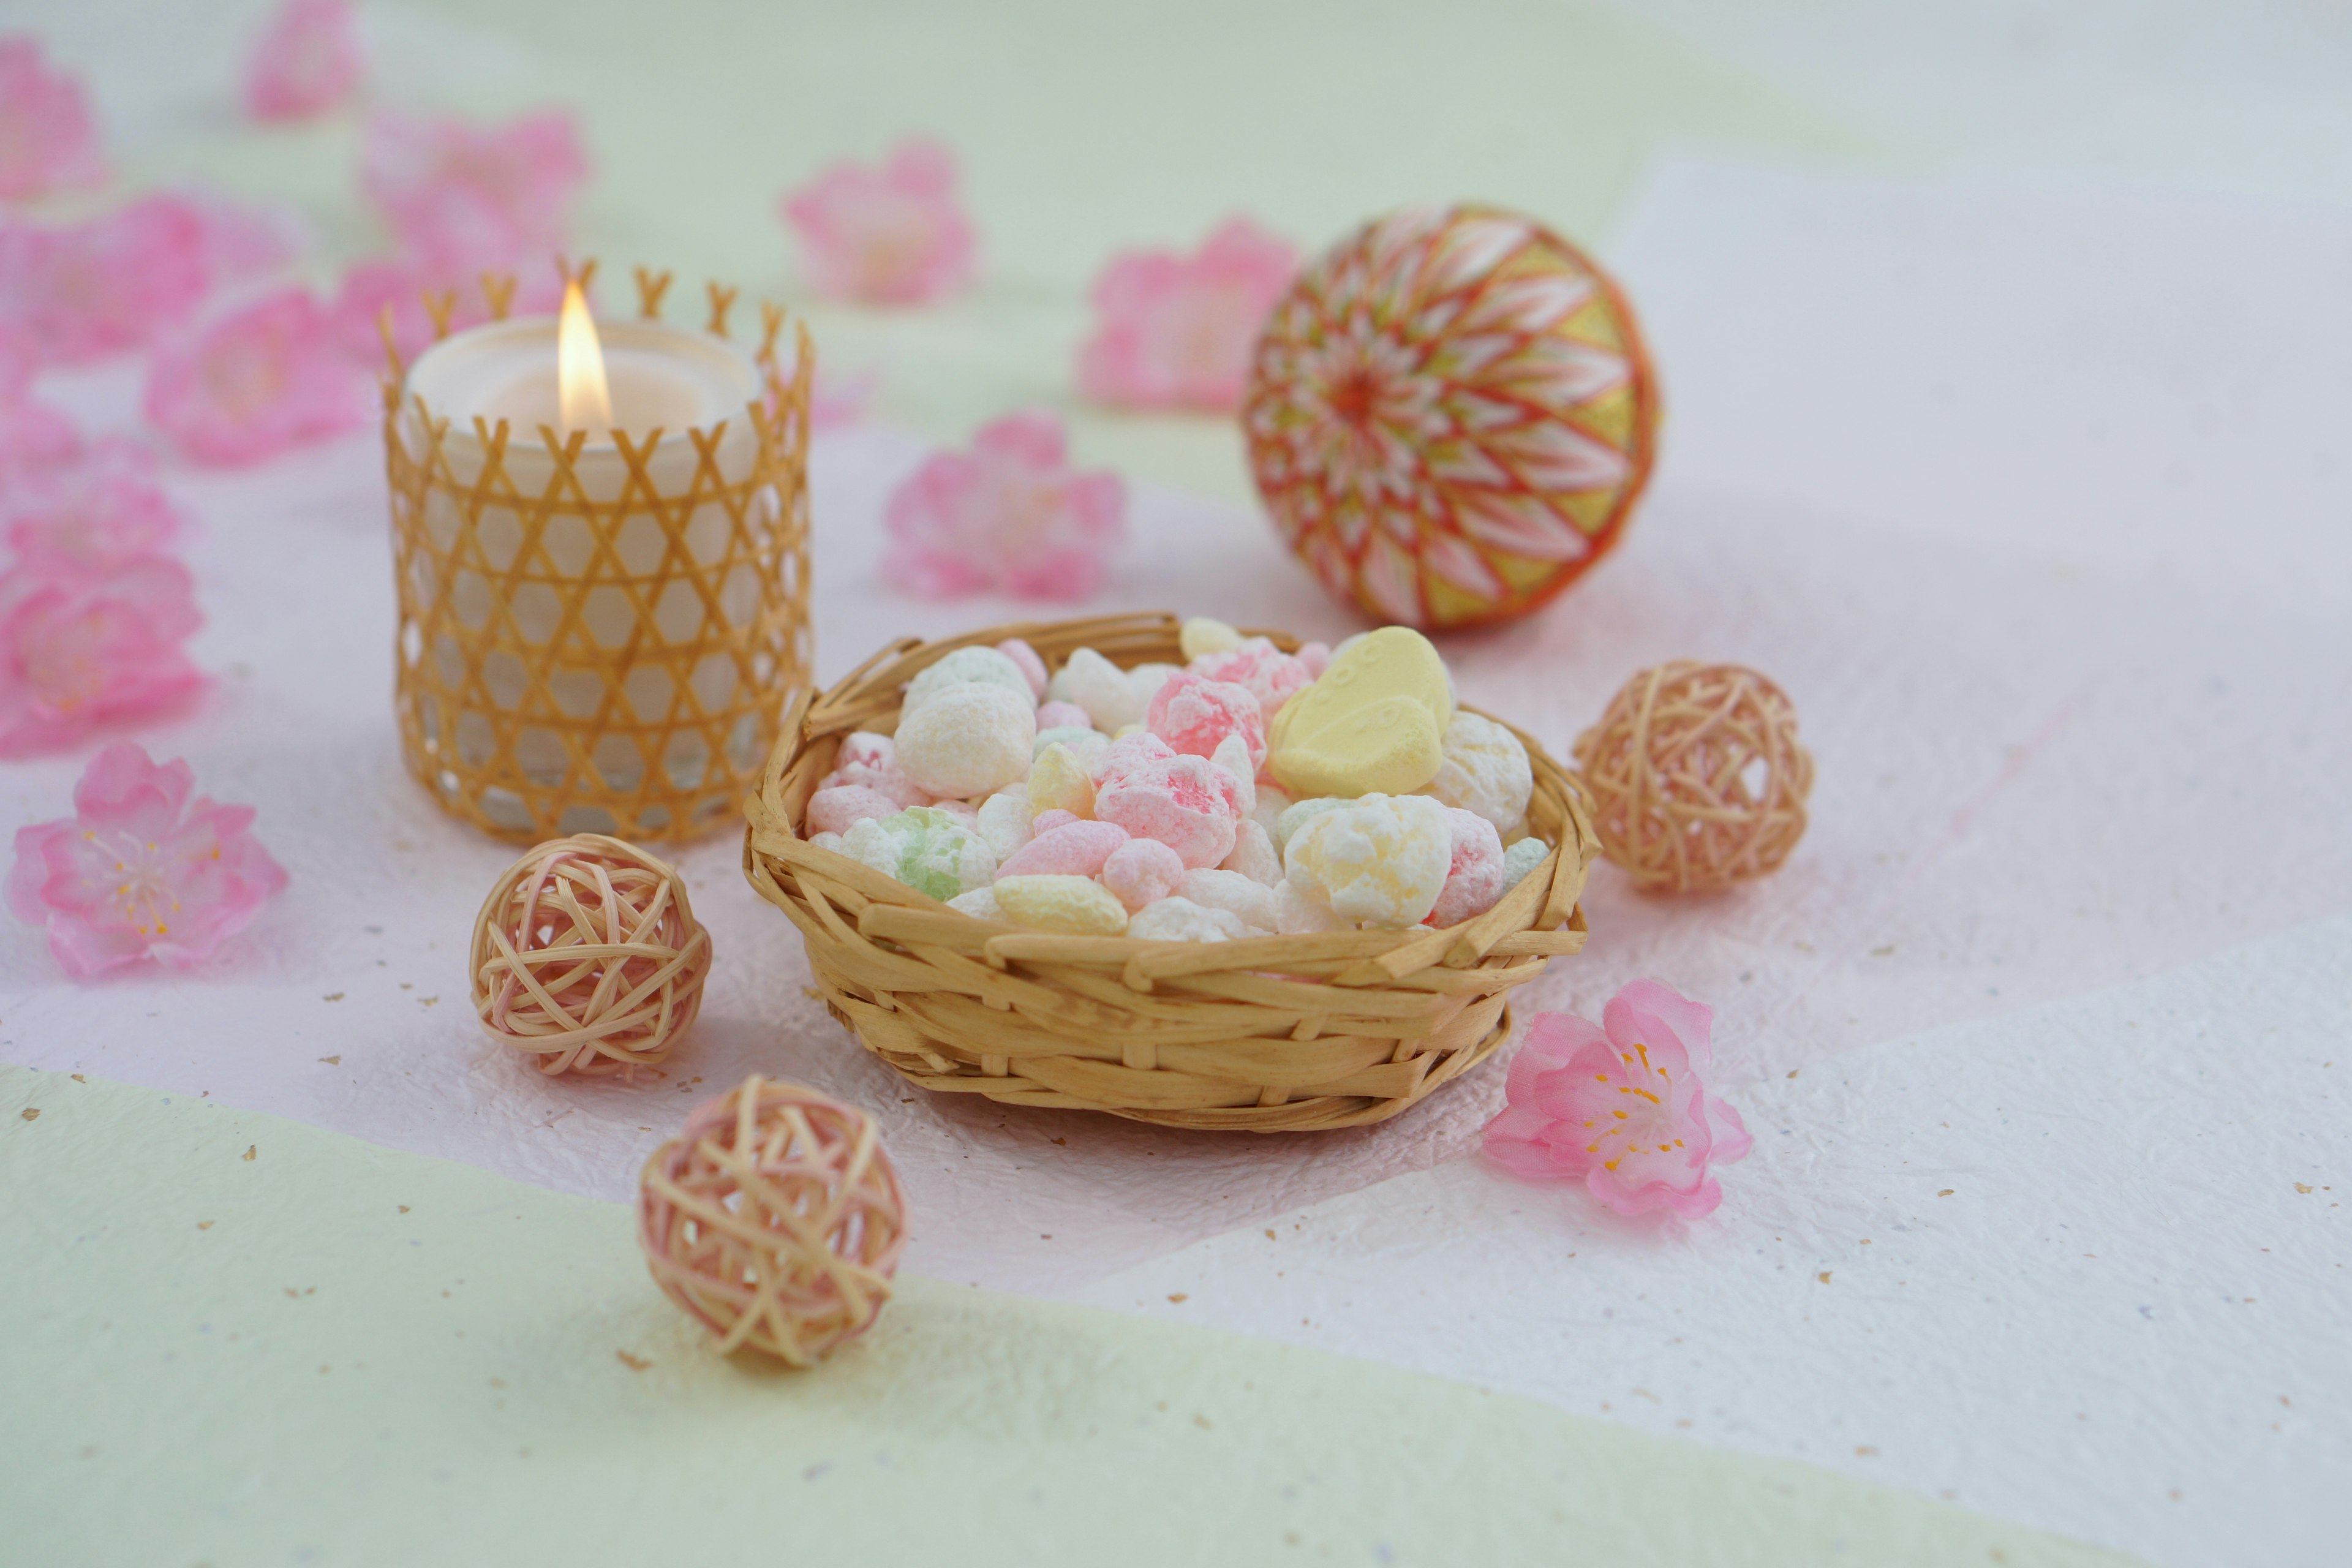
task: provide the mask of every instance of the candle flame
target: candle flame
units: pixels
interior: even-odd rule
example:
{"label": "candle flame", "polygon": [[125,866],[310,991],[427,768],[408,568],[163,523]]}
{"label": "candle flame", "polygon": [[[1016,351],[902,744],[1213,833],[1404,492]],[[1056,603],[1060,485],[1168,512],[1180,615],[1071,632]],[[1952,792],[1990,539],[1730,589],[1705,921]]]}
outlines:
{"label": "candle flame", "polygon": [[559,411],[564,432],[610,430],[613,421],[606,374],[598,336],[579,282],[567,281],[559,325],[558,342]]}

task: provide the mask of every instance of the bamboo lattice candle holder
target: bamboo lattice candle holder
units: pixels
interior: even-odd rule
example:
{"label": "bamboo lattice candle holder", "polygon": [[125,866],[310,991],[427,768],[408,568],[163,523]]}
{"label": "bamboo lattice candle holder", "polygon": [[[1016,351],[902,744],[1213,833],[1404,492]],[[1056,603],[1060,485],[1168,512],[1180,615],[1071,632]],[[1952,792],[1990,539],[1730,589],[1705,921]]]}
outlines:
{"label": "bamboo lattice candle holder", "polygon": [[[756,781],[785,703],[810,670],[806,455],[814,354],[804,325],[790,367],[777,361],[784,312],[763,303],[760,335],[749,353],[728,336],[734,290],[710,285],[709,324],[698,334],[658,324],[670,275],[638,269],[639,320],[603,327],[615,353],[731,355],[747,392],[739,416],[590,444],[586,434],[438,411],[416,385],[436,354],[453,348],[450,295],[428,300],[440,336],[412,365],[391,350],[383,422],[398,596],[396,707],[407,765],[449,812],[500,837],[523,842],[590,832],[644,841],[675,838],[717,825]],[[485,277],[481,288],[492,321],[459,336],[552,330],[506,318],[514,280]]]}
{"label": "bamboo lattice candle holder", "polygon": [[[1576,901],[1600,847],[1580,784],[1522,731],[1535,775],[1528,823],[1553,852],[1486,914],[1450,928],[1284,935],[1209,943],[1048,934],[981,921],[802,836],[805,805],[848,732],[894,731],[906,681],[954,649],[1024,637],[1054,668],[1084,646],[1122,666],[1181,659],[1179,620],[1169,615],[1131,616],[1002,626],[937,643],[900,640],[827,691],[796,703],[747,809],[746,875],[803,931],[814,977],[832,1013],[872,1052],[921,1088],[1026,1106],[1092,1110],[1172,1127],[1284,1131],[1360,1125],[1391,1117],[1482,1061],[1509,1037],[1508,990],[1538,976],[1550,956],[1580,952],[1587,931]],[[1285,650],[1297,639],[1265,631]]]}

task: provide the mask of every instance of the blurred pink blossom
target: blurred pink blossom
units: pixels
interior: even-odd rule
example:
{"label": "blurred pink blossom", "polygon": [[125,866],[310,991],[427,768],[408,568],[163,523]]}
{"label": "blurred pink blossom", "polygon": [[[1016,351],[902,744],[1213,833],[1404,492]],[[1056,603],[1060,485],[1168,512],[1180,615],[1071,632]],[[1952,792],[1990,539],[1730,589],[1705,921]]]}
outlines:
{"label": "blurred pink blossom", "polygon": [[36,400],[31,387],[37,363],[21,335],[0,326],[0,497],[10,493],[36,474],[77,458],[83,447],[79,431],[68,416]]}
{"label": "blurred pink blossom", "polygon": [[76,364],[145,345],[162,331],[189,318],[215,289],[268,271],[294,254],[299,239],[292,220],[271,212],[207,196],[174,192],[146,197],[94,219],[61,226],[0,219],[0,332],[15,333],[41,363]]}
{"label": "blurred pink blossom", "polygon": [[95,187],[108,176],[83,89],[78,78],[47,68],[39,41],[21,36],[0,38],[0,201],[23,201],[58,192]]}
{"label": "blurred pink blossom", "polygon": [[68,748],[101,724],[158,716],[174,710],[200,689],[205,680],[181,647],[201,625],[187,569],[170,558],[148,554],[105,572],[50,572],[17,564],[0,576],[0,758]]}
{"label": "blurred pink blossom", "polygon": [[813,285],[825,296],[870,304],[917,304],[936,301],[961,287],[971,274],[975,246],[973,230],[958,200],[956,163],[951,151],[935,140],[909,139],[898,143],[880,170],[845,161],[835,163],[782,199],[780,212],[800,238]]}
{"label": "blurred pink blossom", "polygon": [[246,104],[252,116],[264,121],[294,121],[310,118],[338,106],[353,93],[362,72],[362,55],[356,12],[347,0],[287,0],[256,46],[248,62],[245,88]]}
{"label": "blurred pink blossom", "polygon": [[69,976],[85,980],[116,965],[151,957],[173,968],[191,968],[247,925],[288,881],[287,874],[251,835],[254,808],[189,798],[194,773],[184,759],[159,765],[137,744],[115,743],[99,752],[75,788],[75,816],[19,828],[6,889],[9,908],[26,922],[45,926],[52,953]]}
{"label": "blurred pink blossom", "polygon": [[149,451],[115,439],[102,440],[77,461],[61,464],[10,489],[0,515],[6,518],[6,542],[14,552],[21,583],[36,583],[64,574],[109,573],[142,556],[169,549],[183,531],[183,517],[169,497],[154,483],[154,461]]}
{"label": "blurred pink blossom", "polygon": [[588,163],[573,117],[564,110],[544,110],[497,125],[479,126],[451,117],[423,117],[384,110],[371,117],[363,132],[361,166],[362,185],[392,230],[404,258],[436,287],[471,285],[481,270],[507,271],[542,265],[567,242],[571,203],[588,176]]}
{"label": "blurred pink blossom", "polygon": [[1487,1154],[1523,1177],[1580,1177],[1598,1201],[1628,1216],[1664,1206],[1694,1220],[1715,1211],[1722,1195],[1711,1167],[1745,1157],[1752,1142],[1736,1110],[1706,1093],[1700,1074],[1711,1068],[1710,1011],[1654,979],[1631,983],[1604,1006],[1602,1028],[1568,1014],[1540,1014],[1533,1020],[1507,1079],[1507,1106],[1484,1131]]}
{"label": "blurred pink blossom", "polygon": [[971,452],[935,454],[898,487],[887,502],[884,522],[895,542],[883,565],[885,579],[924,597],[948,597],[990,590],[1026,598],[1074,601],[1087,597],[1104,584],[1110,554],[1124,541],[1125,487],[1118,476],[1107,471],[1075,471],[1068,467],[1061,421],[1047,412],[1022,412],[1002,418],[977,432]]}
{"label": "blurred pink blossom", "polygon": [[289,287],[273,292],[159,350],[150,368],[143,405],[146,416],[184,455],[202,464],[229,466],[264,461],[300,444],[323,439],[360,426],[368,420],[371,388],[367,375],[344,352],[329,313],[306,288]]}
{"label": "blurred pink blossom", "polygon": [[1093,287],[1097,329],[1078,353],[1078,383],[1087,397],[1110,405],[1225,411],[1239,406],[1252,353],[1264,319],[1296,271],[1297,252],[1289,243],[1237,216],[1216,229],[1192,257],[1174,251],[1129,251],[1113,256]]}

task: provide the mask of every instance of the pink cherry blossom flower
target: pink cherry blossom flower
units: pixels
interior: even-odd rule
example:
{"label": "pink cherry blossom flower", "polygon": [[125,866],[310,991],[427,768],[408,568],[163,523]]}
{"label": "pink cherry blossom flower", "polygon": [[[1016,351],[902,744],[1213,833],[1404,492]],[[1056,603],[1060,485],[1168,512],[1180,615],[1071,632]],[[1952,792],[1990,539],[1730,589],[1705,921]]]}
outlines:
{"label": "pink cherry blossom flower", "polygon": [[255,118],[266,121],[299,121],[315,116],[340,105],[357,88],[363,66],[356,11],[344,0],[288,0],[257,44],[247,70],[245,94],[247,110]]}
{"label": "pink cherry blossom flower", "polygon": [[181,647],[202,624],[187,570],[173,559],[148,554],[103,573],[51,573],[19,565],[0,575],[0,758],[70,747],[102,723],[156,718],[177,709],[202,689],[204,679]]}
{"label": "pink cherry blossom flower", "polygon": [[24,201],[54,193],[92,187],[103,183],[107,174],[81,84],[76,78],[47,68],[40,42],[28,37],[0,37],[0,201]]}
{"label": "pink cherry blossom flower", "polygon": [[869,416],[871,405],[879,389],[880,373],[871,370],[836,376],[820,367],[811,398],[810,423],[813,430],[839,429],[862,424]]}
{"label": "pink cherry blossom flower", "polygon": [[17,334],[41,363],[75,364],[146,345],[161,331],[190,318],[211,293],[225,285],[266,272],[290,257],[299,242],[291,219],[273,213],[187,192],[148,196],[88,222],[55,226],[20,221],[0,221],[0,331]]}
{"label": "pink cherry blossom flower", "polygon": [[367,422],[371,391],[366,375],[343,352],[328,312],[306,289],[295,287],[276,291],[205,327],[192,337],[159,351],[151,368],[144,396],[145,416],[193,460],[210,465],[243,465],[268,459],[295,446],[351,431]]}
{"label": "pink cherry blossom flower", "polygon": [[5,497],[43,471],[78,458],[83,447],[79,430],[66,415],[39,402],[31,392],[37,363],[28,344],[19,333],[0,326],[0,497]]}
{"label": "pink cherry blossom flower", "polygon": [[542,263],[566,245],[571,203],[588,175],[589,166],[575,121],[568,111],[546,110],[498,125],[478,126],[455,118],[425,118],[385,110],[370,118],[362,141],[362,185],[393,231],[405,258],[443,286],[472,283],[478,273]]}
{"label": "pink cherry blossom flower", "polygon": [[1602,1029],[1570,1015],[1538,1014],[1508,1072],[1506,1109],[1485,1130],[1487,1154],[1523,1177],[1581,1177],[1599,1202],[1628,1216],[1664,1207],[1695,1220],[1714,1211],[1722,1196],[1711,1167],[1745,1157],[1752,1142],[1736,1110],[1706,1093],[1700,1074],[1711,1067],[1709,1008],[1688,1000],[1660,982],[1644,979],[1627,984],[1604,1008]]}
{"label": "pink cherry blossom flower", "polygon": [[1192,257],[1168,250],[1123,252],[1112,258],[1093,287],[1097,330],[1078,353],[1078,380],[1087,396],[1108,405],[1227,411],[1239,406],[1254,347],[1265,317],[1296,272],[1297,252],[1289,243],[1237,216],[1216,229]]}
{"label": "pink cherry blossom flower", "polygon": [[781,214],[799,237],[812,281],[822,295],[869,304],[917,304],[936,301],[960,288],[971,275],[975,246],[973,230],[958,200],[956,162],[947,146],[926,138],[898,142],[879,170],[845,161],[832,165],[781,201]]}
{"label": "pink cherry blossom flower", "polygon": [[119,964],[151,957],[173,968],[191,968],[247,925],[288,881],[287,873],[249,833],[254,808],[189,798],[194,773],[184,759],[159,765],[136,744],[115,743],[100,752],[75,788],[76,816],[19,828],[6,890],[9,906],[23,921],[46,927],[51,952],[68,975],[82,981]]}
{"label": "pink cherry blossom flower", "polygon": [[23,581],[33,584],[69,574],[107,574],[138,558],[166,550],[184,529],[180,510],[153,481],[154,458],[144,449],[113,438],[100,442],[79,460],[58,465],[11,490],[0,510]]}
{"label": "pink cherry blossom flower", "polygon": [[1018,597],[1076,601],[1095,592],[1107,577],[1108,555],[1124,540],[1125,488],[1119,477],[1107,471],[1076,471],[1067,467],[1064,432],[1059,419],[1047,412],[1024,412],[1003,417],[977,432],[970,453],[940,453],[929,458],[892,493],[884,521],[896,543],[883,564],[885,578],[928,598],[997,590]]}

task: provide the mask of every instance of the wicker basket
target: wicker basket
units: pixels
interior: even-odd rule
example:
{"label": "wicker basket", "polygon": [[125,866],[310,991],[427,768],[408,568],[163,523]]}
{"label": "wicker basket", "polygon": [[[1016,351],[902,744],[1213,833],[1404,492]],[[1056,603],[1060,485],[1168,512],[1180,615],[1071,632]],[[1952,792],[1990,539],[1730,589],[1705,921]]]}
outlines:
{"label": "wicker basket", "polygon": [[[1529,826],[1556,847],[1551,857],[1486,914],[1444,931],[1353,931],[1194,943],[1037,933],[975,920],[799,835],[804,805],[848,731],[894,730],[904,682],[952,649],[1024,637],[1053,665],[1088,646],[1119,665],[1181,660],[1178,619],[1168,615],[1132,616],[1003,626],[942,642],[899,641],[821,696],[803,691],[790,710],[756,796],[747,799],[746,877],[800,928],[827,1005],[866,1047],[918,1086],[1016,1105],[1089,1110],[1173,1127],[1281,1131],[1345,1127],[1388,1119],[1482,1061],[1509,1036],[1507,991],[1538,975],[1550,956],[1579,952],[1586,932],[1576,901],[1599,847],[1580,784],[1522,732],[1536,774]],[[1265,632],[1286,649],[1297,640]]]}

